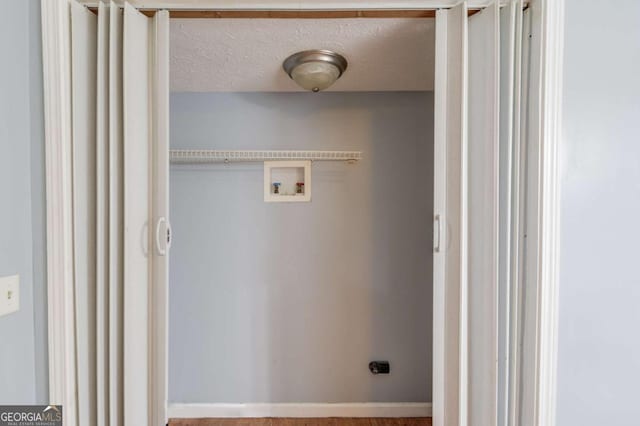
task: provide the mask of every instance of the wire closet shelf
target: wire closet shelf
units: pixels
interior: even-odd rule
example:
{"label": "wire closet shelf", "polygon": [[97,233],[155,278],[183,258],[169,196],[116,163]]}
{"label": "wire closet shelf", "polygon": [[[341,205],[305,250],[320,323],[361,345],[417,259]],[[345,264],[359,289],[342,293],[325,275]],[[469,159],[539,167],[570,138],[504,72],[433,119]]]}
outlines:
{"label": "wire closet shelf", "polygon": [[258,150],[170,150],[170,163],[185,164],[227,162],[275,161],[298,160],[325,161],[340,161],[353,162],[361,160],[363,154],[359,151],[316,151],[294,150],[293,151],[281,150],[262,151]]}

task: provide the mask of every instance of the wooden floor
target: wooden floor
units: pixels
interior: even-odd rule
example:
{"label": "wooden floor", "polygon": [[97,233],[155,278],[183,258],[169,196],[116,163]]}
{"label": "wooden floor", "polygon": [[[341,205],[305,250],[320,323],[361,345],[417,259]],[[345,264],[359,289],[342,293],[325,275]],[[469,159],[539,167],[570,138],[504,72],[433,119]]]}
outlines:
{"label": "wooden floor", "polygon": [[255,418],[217,419],[214,418],[210,419],[171,419],[168,426],[432,426],[431,418]]}

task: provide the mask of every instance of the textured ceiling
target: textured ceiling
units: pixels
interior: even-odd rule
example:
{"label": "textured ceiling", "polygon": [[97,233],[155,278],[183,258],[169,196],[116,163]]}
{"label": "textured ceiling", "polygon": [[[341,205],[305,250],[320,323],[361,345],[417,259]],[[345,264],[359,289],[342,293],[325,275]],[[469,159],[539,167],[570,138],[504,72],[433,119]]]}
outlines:
{"label": "textured ceiling", "polygon": [[347,71],[328,91],[410,91],[433,90],[435,35],[435,19],[388,18],[374,19],[171,19],[171,90],[204,92],[213,91],[237,92],[250,91],[296,91],[300,90],[281,68],[282,61],[289,55],[298,51],[317,48],[333,50],[345,56],[349,63]]}

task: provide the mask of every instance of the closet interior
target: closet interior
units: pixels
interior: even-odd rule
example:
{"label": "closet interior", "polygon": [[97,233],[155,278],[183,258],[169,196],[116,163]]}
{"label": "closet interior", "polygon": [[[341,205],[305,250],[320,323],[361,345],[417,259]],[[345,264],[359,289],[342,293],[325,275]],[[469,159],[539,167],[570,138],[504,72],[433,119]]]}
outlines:
{"label": "closet interior", "polygon": [[[416,403],[417,414],[429,415],[427,408],[432,400],[433,231],[435,18],[241,19],[188,19],[170,18],[170,209],[172,241],[169,271],[169,350],[168,405],[192,404]],[[335,83],[317,93],[300,87],[282,66],[291,54],[322,48],[341,55],[348,63]]]}

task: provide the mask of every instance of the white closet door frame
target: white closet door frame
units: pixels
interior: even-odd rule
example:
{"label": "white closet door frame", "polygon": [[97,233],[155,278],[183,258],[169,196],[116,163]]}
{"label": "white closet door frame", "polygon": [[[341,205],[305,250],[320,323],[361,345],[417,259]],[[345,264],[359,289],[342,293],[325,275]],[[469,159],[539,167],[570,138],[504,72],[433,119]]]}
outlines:
{"label": "white closet door frame", "polygon": [[518,212],[522,220],[522,233],[528,235],[523,247],[522,270],[520,274],[526,295],[521,306],[525,312],[519,317],[519,340],[522,350],[521,362],[518,366],[516,388],[517,397],[514,424],[524,426],[555,425],[557,338],[559,226],[559,201],[558,150],[560,141],[564,20],[564,0],[538,0],[531,2],[526,12],[528,17],[523,24],[525,31],[522,49],[527,70],[523,70],[521,145],[524,167],[520,190],[525,201],[526,210]]}
{"label": "white closet door frame", "polygon": [[[69,3],[65,1],[50,1],[42,4],[42,23],[45,113],[47,208],[47,263],[50,402],[63,404],[66,412],[75,412],[76,398],[75,320],[73,306],[73,241],[71,135],[71,72]],[[539,205],[535,218],[540,224],[536,247],[537,267],[535,308],[539,314],[535,319],[537,333],[534,338],[536,367],[530,374],[534,384],[534,424],[548,426],[554,423],[556,334],[557,326],[557,238],[558,234],[557,147],[559,140],[561,82],[562,70],[562,47],[564,2],[560,0],[532,0],[529,5],[541,8],[541,12],[535,15],[532,25],[542,37],[538,40],[540,61],[539,73],[540,91],[539,115],[533,124],[540,130],[537,148],[540,153],[540,171],[536,189]],[[436,369],[444,364],[443,354],[434,352],[434,419],[437,423],[444,414],[444,369],[441,376]],[[293,8],[297,10],[332,10],[336,8],[364,8],[351,2],[335,3],[312,2],[301,6],[299,2],[284,1],[261,4],[263,8]],[[459,2],[452,0],[433,1],[423,0],[417,6],[415,2],[382,1],[368,2],[365,8],[448,8]],[[447,331],[442,314],[436,316],[438,308],[437,304],[434,308],[434,344],[443,340]],[[230,9],[243,9],[235,1],[223,4],[210,0],[199,0],[198,9],[214,9],[226,6]],[[169,0],[148,0],[144,6],[150,8],[167,8]],[[471,2],[471,6],[484,6],[486,2]],[[83,1],[97,6],[97,1]]]}

